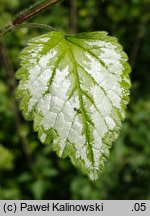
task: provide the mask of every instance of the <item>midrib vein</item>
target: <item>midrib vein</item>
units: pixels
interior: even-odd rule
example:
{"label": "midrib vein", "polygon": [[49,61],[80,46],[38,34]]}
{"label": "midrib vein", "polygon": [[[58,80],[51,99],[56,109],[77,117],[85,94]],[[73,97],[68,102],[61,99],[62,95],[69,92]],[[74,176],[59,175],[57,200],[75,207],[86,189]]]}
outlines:
{"label": "midrib vein", "polygon": [[68,52],[70,53],[72,64],[73,62],[74,68],[75,78],[77,86],[78,93],[79,97],[80,107],[81,105],[81,111],[83,119],[83,123],[85,128],[85,132],[86,142],[88,144],[91,154],[92,160],[92,164],[94,167],[94,156],[91,143],[90,140],[90,131],[89,127],[88,122],[86,111],[84,105],[83,99],[81,85],[80,87],[79,75],[77,69],[76,63],[74,59],[74,55],[72,51],[70,44],[69,46],[70,41],[67,41],[67,39],[65,39],[66,44],[68,48]]}

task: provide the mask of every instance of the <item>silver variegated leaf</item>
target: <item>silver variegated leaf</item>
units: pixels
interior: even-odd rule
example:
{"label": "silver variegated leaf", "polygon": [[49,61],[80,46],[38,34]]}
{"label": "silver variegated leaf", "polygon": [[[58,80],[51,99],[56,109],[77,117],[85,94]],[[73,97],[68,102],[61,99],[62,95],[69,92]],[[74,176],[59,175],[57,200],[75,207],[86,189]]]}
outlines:
{"label": "silver variegated leaf", "polygon": [[65,35],[60,32],[51,32],[42,36],[33,39],[29,42],[28,47],[24,49],[21,55],[22,60],[21,67],[17,73],[17,77],[20,81],[17,94],[20,100],[20,107],[26,119],[30,120],[34,120],[34,128],[38,133],[41,142],[51,144],[53,149],[60,156],[64,157],[69,156],[73,164],[78,167],[93,180],[96,180],[103,169],[104,163],[109,154],[109,149],[118,136],[122,121],[125,115],[125,109],[129,99],[128,96],[129,95],[130,81],[129,77],[130,67],[127,61],[127,55],[122,51],[122,47],[118,44],[117,39],[109,36],[104,32],[83,33],[75,35]]}

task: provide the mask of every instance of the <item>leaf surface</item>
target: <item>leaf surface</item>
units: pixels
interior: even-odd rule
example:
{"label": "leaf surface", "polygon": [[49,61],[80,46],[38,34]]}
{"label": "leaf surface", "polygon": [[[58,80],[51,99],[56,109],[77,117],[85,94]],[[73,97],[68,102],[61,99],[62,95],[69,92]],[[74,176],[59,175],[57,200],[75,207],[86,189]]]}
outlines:
{"label": "leaf surface", "polygon": [[129,95],[130,81],[129,77],[130,67],[127,61],[127,55],[122,51],[122,47],[118,44],[117,39],[109,36],[104,32],[83,33],[75,35],[65,35],[60,32],[51,32],[42,36],[33,39],[29,42],[28,47],[24,49],[21,55],[22,60],[21,67],[17,73],[17,77],[20,81],[17,94],[20,100],[20,107],[26,119],[30,120],[34,120],[34,128],[38,133],[41,142],[52,144],[52,148],[56,151],[58,155],[64,157],[69,156],[73,164],[78,167],[93,180],[96,180],[103,169],[104,163],[109,154],[109,149],[118,136],[122,121],[125,115],[125,109],[129,99]]}

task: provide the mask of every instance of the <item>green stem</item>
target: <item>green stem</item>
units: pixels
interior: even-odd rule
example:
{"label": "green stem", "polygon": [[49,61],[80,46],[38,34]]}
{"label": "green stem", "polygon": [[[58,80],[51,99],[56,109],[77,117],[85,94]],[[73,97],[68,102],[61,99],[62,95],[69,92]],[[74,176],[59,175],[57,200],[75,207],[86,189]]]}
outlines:
{"label": "green stem", "polygon": [[54,5],[58,3],[63,0],[43,0],[41,1],[42,0],[38,1],[39,2],[35,4],[30,7],[26,10],[21,13],[10,23],[6,26],[0,29],[0,36],[2,36],[9,31],[14,29],[19,26],[23,23],[39,13]]}
{"label": "green stem", "polygon": [[32,28],[35,28],[44,29],[50,31],[56,31],[56,29],[48,25],[36,23],[24,23],[19,26],[21,27],[25,27],[34,29]]}

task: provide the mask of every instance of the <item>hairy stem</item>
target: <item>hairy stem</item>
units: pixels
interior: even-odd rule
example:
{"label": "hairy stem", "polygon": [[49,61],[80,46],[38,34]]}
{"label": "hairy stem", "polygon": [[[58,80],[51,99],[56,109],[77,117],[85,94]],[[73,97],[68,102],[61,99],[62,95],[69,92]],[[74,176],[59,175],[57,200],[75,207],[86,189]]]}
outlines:
{"label": "hairy stem", "polygon": [[23,23],[39,13],[54,5],[58,3],[63,0],[41,0],[43,1],[39,1],[35,4],[30,7],[26,10],[22,12],[10,23],[6,26],[1,29],[0,30],[0,36],[2,36],[10,30],[14,29],[19,26]]}

